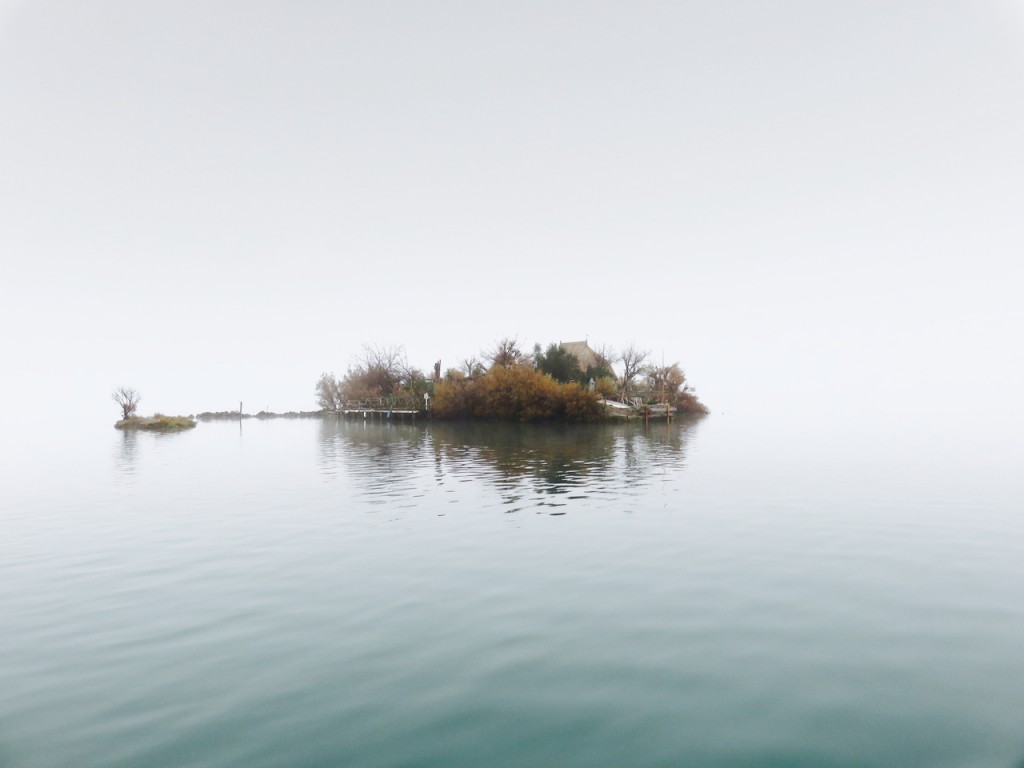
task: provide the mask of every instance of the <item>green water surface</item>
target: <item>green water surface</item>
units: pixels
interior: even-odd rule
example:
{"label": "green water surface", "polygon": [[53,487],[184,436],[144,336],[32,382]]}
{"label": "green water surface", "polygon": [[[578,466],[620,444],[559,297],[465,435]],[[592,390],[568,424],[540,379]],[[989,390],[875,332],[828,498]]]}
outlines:
{"label": "green water surface", "polygon": [[900,466],[856,451],[840,460],[834,446],[751,432],[714,417],[694,423],[581,428],[371,424],[317,420],[202,424],[192,432],[173,435],[118,433],[107,425],[68,439],[50,461],[26,460],[5,480],[0,523],[0,765],[13,768],[338,766],[432,768],[523,766],[994,766],[1016,768],[1024,755],[1024,527],[1014,486],[993,488],[941,467]]}

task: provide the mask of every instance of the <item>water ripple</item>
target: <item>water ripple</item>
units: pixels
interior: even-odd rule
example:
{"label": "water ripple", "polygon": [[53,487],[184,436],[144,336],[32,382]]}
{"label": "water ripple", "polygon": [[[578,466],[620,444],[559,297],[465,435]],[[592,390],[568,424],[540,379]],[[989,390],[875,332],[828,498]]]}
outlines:
{"label": "water ripple", "polygon": [[[321,474],[327,481],[343,477],[351,486],[351,499],[369,507],[409,510],[431,506],[438,491],[449,483],[472,484],[479,490],[481,508],[508,507],[504,512],[518,512],[531,508],[542,513],[554,507],[593,509],[644,493],[655,482],[676,482],[686,465],[687,447],[696,423],[646,430],[637,425],[561,428],[507,425],[411,425],[326,419],[320,424],[318,449]],[[565,514],[566,509],[551,514]]]}

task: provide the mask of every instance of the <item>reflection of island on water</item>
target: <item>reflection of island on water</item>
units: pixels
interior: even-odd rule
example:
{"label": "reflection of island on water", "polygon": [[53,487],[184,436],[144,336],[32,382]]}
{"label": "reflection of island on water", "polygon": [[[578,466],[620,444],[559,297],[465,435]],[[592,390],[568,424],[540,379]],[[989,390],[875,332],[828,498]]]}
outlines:
{"label": "reflection of island on water", "polygon": [[133,482],[132,477],[143,463],[145,457],[154,445],[158,445],[166,441],[173,441],[181,438],[189,430],[155,431],[150,431],[135,429],[117,429],[120,439],[114,452],[114,463],[122,480]]}
{"label": "reflection of island on water", "polygon": [[497,490],[503,504],[520,509],[526,506],[561,506],[574,499],[629,496],[653,480],[684,469],[687,444],[696,428],[697,421],[681,421],[670,425],[652,425],[647,431],[640,425],[579,425],[575,426],[439,423],[412,425],[327,419],[321,422],[319,446],[322,471],[328,475],[344,474],[352,481],[358,494],[365,495],[372,503],[417,505],[415,500],[447,484],[480,481]]}
{"label": "reflection of island on water", "polygon": [[133,474],[136,470],[138,455],[138,433],[134,430],[120,430],[121,440],[116,458],[117,467],[120,472],[127,475]]}

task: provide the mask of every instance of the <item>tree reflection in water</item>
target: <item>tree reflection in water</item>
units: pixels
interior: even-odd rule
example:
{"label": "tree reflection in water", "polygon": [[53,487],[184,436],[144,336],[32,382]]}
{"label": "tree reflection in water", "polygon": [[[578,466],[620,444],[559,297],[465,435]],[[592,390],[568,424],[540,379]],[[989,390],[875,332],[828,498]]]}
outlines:
{"label": "tree reflection in water", "polygon": [[117,467],[119,471],[122,475],[131,475],[135,473],[137,467],[138,457],[138,436],[135,430],[128,429],[120,431],[122,439],[119,445],[119,449],[115,458]]}
{"label": "tree reflection in water", "polygon": [[[697,428],[697,420],[655,425],[647,429],[639,424],[593,425],[574,426],[440,423],[410,424],[325,418],[320,425],[319,441],[321,472],[328,478],[346,477],[357,497],[371,504],[389,504],[398,508],[422,506],[427,495],[454,491],[455,483],[479,483],[498,492],[498,503],[509,513],[536,506],[538,512],[561,513],[556,509],[577,500],[618,499],[641,494],[647,485],[673,475],[685,468],[688,444]],[[488,506],[486,498],[479,498],[481,506]]]}

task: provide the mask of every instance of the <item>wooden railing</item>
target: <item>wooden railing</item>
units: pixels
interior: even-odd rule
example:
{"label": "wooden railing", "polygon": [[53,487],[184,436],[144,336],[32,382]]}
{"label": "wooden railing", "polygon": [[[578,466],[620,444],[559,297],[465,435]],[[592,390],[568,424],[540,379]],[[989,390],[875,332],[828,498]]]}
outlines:
{"label": "wooden railing", "polygon": [[340,410],[345,411],[373,411],[377,412],[392,411],[424,411],[424,401],[417,398],[382,397],[380,398],[369,398],[348,400],[344,402]]}

